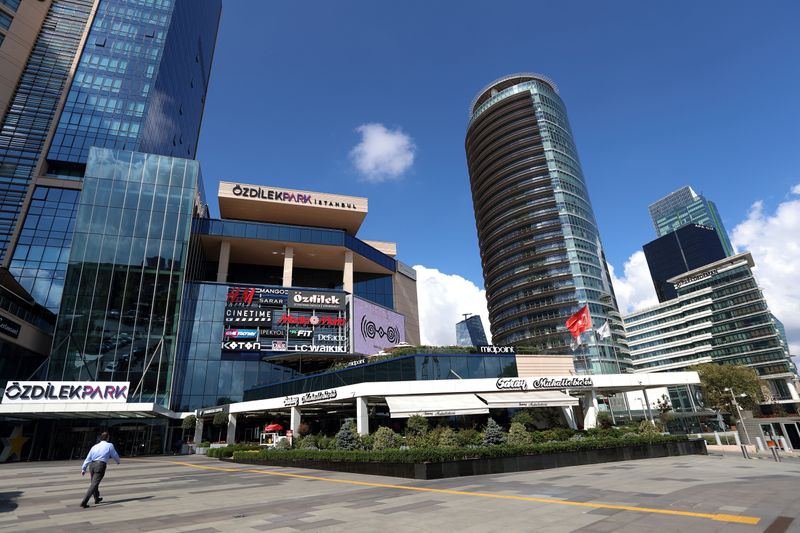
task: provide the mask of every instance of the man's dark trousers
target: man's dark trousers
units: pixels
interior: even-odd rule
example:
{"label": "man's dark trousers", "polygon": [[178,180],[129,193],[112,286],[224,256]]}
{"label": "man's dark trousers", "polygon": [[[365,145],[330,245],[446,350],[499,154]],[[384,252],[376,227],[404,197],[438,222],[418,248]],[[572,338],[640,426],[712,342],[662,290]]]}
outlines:
{"label": "man's dark trousers", "polygon": [[96,503],[100,498],[99,485],[103,478],[106,471],[107,463],[100,461],[93,461],[88,468],[91,478],[91,484],[81,505],[87,505],[90,498],[93,495]]}

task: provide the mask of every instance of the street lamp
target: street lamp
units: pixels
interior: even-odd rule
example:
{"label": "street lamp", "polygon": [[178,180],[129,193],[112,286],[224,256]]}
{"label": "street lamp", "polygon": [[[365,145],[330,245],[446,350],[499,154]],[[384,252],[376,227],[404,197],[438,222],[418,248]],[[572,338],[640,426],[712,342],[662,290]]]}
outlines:
{"label": "street lamp", "polygon": [[731,396],[733,405],[736,409],[739,422],[743,429],[747,440],[747,444],[751,444],[750,438],[745,425],[743,421],[740,408],[738,403],[736,399],[737,397],[742,398],[747,397],[747,394],[743,393],[735,395],[732,388],[726,387],[723,391],[729,392]]}

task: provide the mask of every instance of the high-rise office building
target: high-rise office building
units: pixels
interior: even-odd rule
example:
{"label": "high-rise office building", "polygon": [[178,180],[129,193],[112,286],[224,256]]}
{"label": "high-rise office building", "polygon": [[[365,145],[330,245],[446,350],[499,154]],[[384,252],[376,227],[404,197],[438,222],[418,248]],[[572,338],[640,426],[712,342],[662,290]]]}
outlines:
{"label": "high-rise office building", "polygon": [[[628,357],[622,325],[597,226],[564,105],[553,82],[537,74],[520,74],[501,78],[483,89],[472,104],[465,143],[488,305],[493,343],[531,347],[536,353],[574,353],[577,371],[585,373],[615,373],[625,369]],[[564,323],[568,317],[588,303],[594,329],[609,321],[613,336],[603,339],[588,333],[574,352],[570,346],[572,338]]]}
{"label": "high-rise office building", "polygon": [[726,255],[732,256],[734,251],[715,204],[703,196],[698,194],[690,187],[686,186],[674,192],[655,202],[649,206],[650,215],[658,237],[661,237],[686,225],[693,223],[711,227],[715,229]]}
{"label": "high-rise office building", "polygon": [[715,229],[697,224],[689,224],[654,240],[644,245],[643,249],[646,257],[650,273],[659,302],[664,302],[677,297],[677,292],[673,284],[668,282],[669,279],[684,273],[725,258],[726,254]]}
{"label": "high-rise office building", "polygon": [[488,343],[484,328],[481,319],[479,315],[473,315],[461,321],[456,324],[456,344],[459,346],[476,346],[487,345]]}
{"label": "high-rise office building", "polygon": [[[38,304],[56,312],[59,307],[81,184],[89,149],[93,146],[191,158],[195,155],[221,9],[221,0],[190,1],[122,0],[53,0],[46,9],[32,48],[26,58],[0,130],[0,259]],[[30,4],[44,5],[48,2],[23,2],[20,12]]]}
{"label": "high-rise office building", "polygon": [[714,262],[681,274],[670,279],[677,289],[677,298],[637,311],[623,317],[635,373],[682,370],[698,364],[711,363],[745,365],[754,369],[775,398],[796,401],[799,395],[793,385],[797,370],[784,347],[782,337],[752,272],[754,263],[750,253],[743,253]]}
{"label": "high-rise office building", "polygon": [[195,155],[221,10],[221,0],[0,0],[0,171],[0,263],[0,318],[11,324],[12,335],[0,334],[0,379],[27,379],[37,370],[47,370],[43,362],[50,352],[55,315],[59,311],[90,146],[144,151],[162,155],[191,158]]}

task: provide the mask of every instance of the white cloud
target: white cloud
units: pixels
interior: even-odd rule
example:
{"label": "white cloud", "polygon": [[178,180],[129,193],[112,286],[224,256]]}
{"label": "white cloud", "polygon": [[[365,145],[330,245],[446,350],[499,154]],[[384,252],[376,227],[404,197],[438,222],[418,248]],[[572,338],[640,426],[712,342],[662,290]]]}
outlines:
{"label": "white cloud", "polygon": [[613,265],[609,265],[610,273],[620,311],[624,314],[646,307],[657,304],[658,301],[652,281],[645,256],[643,251],[639,250],[630,256],[624,265],[624,273],[621,278],[616,276]]}
{"label": "white cloud", "polygon": [[455,324],[463,319],[462,313],[480,314],[488,340],[491,339],[485,290],[481,289],[471,281],[457,275],[446,274],[434,269],[420,265],[416,265],[418,293],[421,335],[421,340],[424,345],[455,345]]}
{"label": "white cloud", "polygon": [[378,183],[398,178],[413,165],[416,147],[411,137],[404,133],[399,129],[389,130],[384,125],[377,123],[368,123],[360,126],[356,129],[361,135],[361,141],[350,152],[351,159],[356,168],[362,175],[366,181]]}
{"label": "white cloud", "polygon": [[758,201],[753,204],[746,219],[735,227],[732,232],[732,242],[738,251],[750,251],[756,264],[755,276],[764,293],[770,309],[784,324],[792,353],[800,355],[800,285],[797,280],[800,275],[800,197],[800,183],[792,188],[790,197],[778,205],[773,213],[765,212],[763,201]]}

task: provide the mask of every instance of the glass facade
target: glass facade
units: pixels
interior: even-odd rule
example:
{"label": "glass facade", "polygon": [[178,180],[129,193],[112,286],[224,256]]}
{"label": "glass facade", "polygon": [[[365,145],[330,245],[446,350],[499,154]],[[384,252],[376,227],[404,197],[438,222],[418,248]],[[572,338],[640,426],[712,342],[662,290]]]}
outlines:
{"label": "glass facade", "polygon": [[688,224],[694,223],[714,228],[725,252],[725,256],[732,256],[734,251],[715,204],[696,192],[690,187],[684,187],[650,205],[649,209],[656,232],[659,237],[666,235]]}
{"label": "glass facade", "polygon": [[58,312],[66,273],[78,204],[79,191],[75,190],[47,187],[37,187],[34,191],[25,222],[18,239],[9,270],[16,279],[33,297],[36,301],[54,313]]}
{"label": "glass facade", "polygon": [[47,157],[50,162],[85,164],[91,146],[194,158],[220,11],[220,2],[216,0],[104,0],[99,5]]}
{"label": "glass facade", "polygon": [[360,365],[355,367],[327,372],[254,388],[245,392],[244,401],[278,397],[367,382],[404,381],[457,379],[473,379],[517,376],[516,357],[512,355],[452,354],[419,354],[399,357]]}
{"label": "glass facade", "polygon": [[174,356],[193,206],[198,192],[199,166],[196,161],[146,154],[91,148],[77,214],[76,225],[50,362],[49,379],[66,380],[92,379],[131,381],[130,401],[155,402],[168,407],[172,388]]}
{"label": "glass facade", "polygon": [[725,258],[726,255],[715,228],[693,224],[689,224],[665,235],[643,246],[649,269],[659,302],[663,302],[677,297],[677,292],[673,284],[666,280],[684,273]]}
{"label": "glass facade", "polygon": [[456,324],[456,344],[459,346],[476,346],[487,345],[488,343],[480,316],[474,315]]}
{"label": "glass facade", "polygon": [[93,0],[54,0],[46,16],[41,30],[37,38],[0,128],[0,261],[4,258],[10,243],[10,239],[21,213],[21,209],[36,169],[51,124],[56,114],[61,94],[65,86],[73,58],[76,52],[93,4]]}
{"label": "glass facade", "polygon": [[353,291],[355,295],[362,298],[391,309],[394,309],[393,289],[393,280],[391,275],[363,273],[354,273]]}
{"label": "glass facade", "polygon": [[752,259],[749,254],[742,254],[704,266],[705,270],[695,270],[677,279],[677,298],[654,307],[635,312],[624,318],[635,372],[646,372],[682,370],[697,364],[710,362],[750,366],[760,375],[778,397],[788,399],[784,394],[786,380],[794,377],[796,370],[786,352],[765,300],[752,274]]}
{"label": "glass facade", "polygon": [[[481,93],[473,105],[466,140],[466,150],[486,288],[493,343],[528,347],[536,353],[574,353],[576,368],[580,373],[616,373],[629,368],[625,336],[596,223],[564,104],[551,81],[537,75],[515,75],[494,82]],[[613,337],[602,340],[588,333],[573,352],[571,335],[565,325],[566,319],[588,303],[594,329],[608,321]]]}

